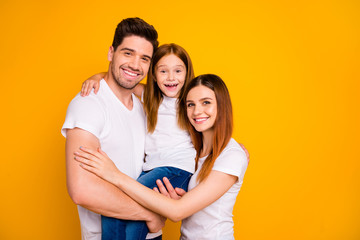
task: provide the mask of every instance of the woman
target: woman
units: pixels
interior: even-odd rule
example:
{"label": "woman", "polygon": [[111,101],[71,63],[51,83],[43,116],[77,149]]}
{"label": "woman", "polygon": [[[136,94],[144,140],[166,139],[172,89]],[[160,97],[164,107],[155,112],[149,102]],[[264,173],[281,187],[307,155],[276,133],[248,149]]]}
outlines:
{"label": "woman", "polygon": [[[143,206],[168,218],[175,222],[184,219],[181,228],[181,239],[234,239],[232,212],[248,163],[245,152],[241,147],[231,136],[233,128],[231,103],[228,91],[223,81],[217,75],[206,74],[197,77],[190,82],[186,89],[179,108],[180,125],[188,130],[197,153],[196,160],[196,170],[189,183],[189,192],[185,194],[179,189],[175,189],[177,196],[169,185],[168,189],[171,193],[172,198],[159,194],[143,186],[118,170],[105,153],[100,150],[98,152],[84,148],[75,154],[75,158],[85,170],[89,171],[108,181],[121,189],[132,198]],[[164,183],[169,184],[165,178]]]}

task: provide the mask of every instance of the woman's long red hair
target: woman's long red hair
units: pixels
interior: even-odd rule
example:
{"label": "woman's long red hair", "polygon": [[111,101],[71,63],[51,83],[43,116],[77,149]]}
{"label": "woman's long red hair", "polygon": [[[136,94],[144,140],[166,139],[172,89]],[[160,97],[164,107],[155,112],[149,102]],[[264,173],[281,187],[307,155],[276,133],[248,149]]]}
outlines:
{"label": "woman's long red hair", "polygon": [[210,74],[205,74],[197,77],[190,81],[184,93],[184,97],[180,99],[179,111],[178,113],[179,125],[189,131],[192,141],[197,152],[196,161],[196,169],[198,166],[198,161],[203,145],[202,133],[196,131],[189,121],[187,115],[186,97],[190,90],[197,86],[204,86],[214,91],[217,103],[217,114],[213,129],[214,127],[214,132],[212,144],[212,150],[205,160],[197,178],[199,182],[203,181],[210,173],[214,165],[215,161],[227,145],[231,138],[233,129],[233,119],[232,106],[228,90],[222,79],[216,75]]}

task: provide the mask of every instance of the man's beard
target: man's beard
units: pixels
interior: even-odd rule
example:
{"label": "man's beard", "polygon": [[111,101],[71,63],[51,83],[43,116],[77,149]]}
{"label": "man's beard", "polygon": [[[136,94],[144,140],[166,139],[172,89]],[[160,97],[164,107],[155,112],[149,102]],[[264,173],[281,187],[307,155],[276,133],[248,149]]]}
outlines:
{"label": "man's beard", "polygon": [[142,80],[140,80],[132,85],[131,85],[124,81],[122,81],[120,76],[121,66],[119,68],[119,73],[117,77],[115,74],[115,67],[116,66],[112,65],[111,72],[112,76],[115,81],[117,85],[125,89],[130,90],[134,89],[139,83]]}

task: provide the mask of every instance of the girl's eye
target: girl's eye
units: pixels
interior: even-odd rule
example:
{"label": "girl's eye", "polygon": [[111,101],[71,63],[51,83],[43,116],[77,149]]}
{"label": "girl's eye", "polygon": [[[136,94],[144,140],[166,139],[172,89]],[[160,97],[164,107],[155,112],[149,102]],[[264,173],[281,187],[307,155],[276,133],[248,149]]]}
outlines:
{"label": "girl's eye", "polygon": [[160,70],[160,73],[166,73],[166,71],[164,70]]}
{"label": "girl's eye", "polygon": [[194,106],[194,104],[192,103],[188,103],[187,106],[188,108]]}
{"label": "girl's eye", "polygon": [[204,105],[211,104],[211,102],[209,101],[204,101],[203,103]]}
{"label": "girl's eye", "polygon": [[183,71],[181,70],[176,70],[176,73],[181,73]]}

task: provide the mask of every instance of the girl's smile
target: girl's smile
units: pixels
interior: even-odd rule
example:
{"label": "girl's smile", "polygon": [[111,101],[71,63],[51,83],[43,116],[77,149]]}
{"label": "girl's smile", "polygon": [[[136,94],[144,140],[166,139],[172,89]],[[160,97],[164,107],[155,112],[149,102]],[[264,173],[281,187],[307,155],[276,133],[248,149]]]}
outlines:
{"label": "girl's smile", "polygon": [[155,71],[156,79],[158,86],[164,95],[168,97],[177,98],[179,95],[180,91],[184,85],[187,70],[184,63],[180,58],[173,54],[168,54],[161,58],[156,65]]}

